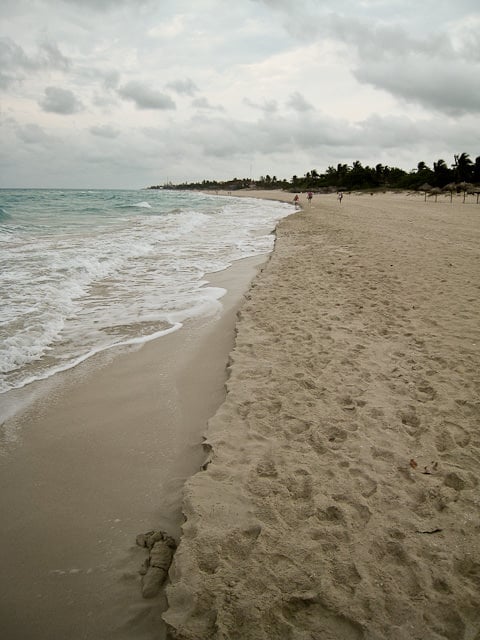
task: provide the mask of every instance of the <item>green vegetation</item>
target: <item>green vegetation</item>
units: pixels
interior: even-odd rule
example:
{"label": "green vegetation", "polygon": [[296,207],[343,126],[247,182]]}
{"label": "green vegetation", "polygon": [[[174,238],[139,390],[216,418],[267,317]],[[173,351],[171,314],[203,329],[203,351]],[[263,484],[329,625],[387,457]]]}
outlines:
{"label": "green vegetation", "polygon": [[[433,168],[428,167],[424,161],[419,162],[416,168],[408,172],[396,167],[391,167],[378,164],[374,167],[364,166],[357,160],[350,166],[346,164],[339,164],[335,167],[330,165],[322,175],[313,169],[301,177],[294,175],[290,180],[279,179],[275,176],[266,175],[255,181],[247,178],[219,181],[205,180],[201,182],[163,185],[163,188],[178,189],[221,190],[230,191],[252,187],[260,189],[281,189],[291,191],[369,190],[402,189],[462,189],[474,183],[480,184],[480,155],[473,162],[466,152],[454,156],[454,162],[449,167],[443,158],[433,163]],[[153,189],[162,188],[159,184],[149,188]]]}

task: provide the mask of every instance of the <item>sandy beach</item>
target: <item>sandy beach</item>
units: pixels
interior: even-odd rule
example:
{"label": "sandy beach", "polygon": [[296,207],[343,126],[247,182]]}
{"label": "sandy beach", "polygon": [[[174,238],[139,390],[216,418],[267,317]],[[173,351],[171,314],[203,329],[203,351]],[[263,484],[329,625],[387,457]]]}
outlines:
{"label": "sandy beach", "polygon": [[136,535],[153,529],[164,530],[176,538],[180,536],[182,491],[185,480],[200,469],[205,457],[202,442],[207,423],[225,397],[226,363],[234,342],[234,328],[238,305],[265,256],[237,261],[230,269],[208,276],[209,283],[227,289],[221,313],[186,323],[181,330],[137,348],[125,348],[102,353],[73,369],[11,395],[12,405],[24,404],[26,408],[1,424],[0,457],[0,510],[2,522],[0,529],[0,637],[9,640],[153,640],[165,638],[165,625],[160,616],[165,607],[164,593],[150,600],[142,599],[139,571],[147,556],[135,543]]}
{"label": "sandy beach", "polygon": [[[301,195],[303,210],[279,223],[275,250],[251,288],[239,314],[235,347],[230,356],[226,399],[208,424],[209,464],[190,479],[185,484],[183,534],[170,573],[169,608],[164,615],[174,637],[183,640],[316,640],[427,640],[478,640],[480,636],[480,399],[479,395],[480,369],[480,207],[459,197],[425,201],[422,194],[347,194],[340,205],[334,195],[317,195],[310,206]],[[291,193],[246,194],[292,200]]]}

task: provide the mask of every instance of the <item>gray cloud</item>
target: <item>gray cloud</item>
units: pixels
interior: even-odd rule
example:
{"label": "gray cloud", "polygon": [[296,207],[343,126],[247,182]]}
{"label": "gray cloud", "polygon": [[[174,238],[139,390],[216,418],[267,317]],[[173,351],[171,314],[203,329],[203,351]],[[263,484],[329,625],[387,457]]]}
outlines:
{"label": "gray cloud", "polygon": [[312,111],[314,109],[312,105],[308,103],[302,95],[298,92],[293,92],[289,97],[287,101],[287,106],[298,112],[303,113],[308,111]]}
{"label": "gray cloud", "polygon": [[182,95],[192,96],[198,91],[198,87],[196,85],[191,79],[187,78],[188,79],[182,80],[172,81],[166,85],[167,88],[171,88],[179,94]]}
{"label": "gray cloud", "polygon": [[480,111],[480,89],[473,78],[478,77],[480,66],[474,55],[470,58],[464,43],[460,45],[460,50],[456,50],[450,38],[444,33],[433,34],[424,38],[412,38],[402,31],[384,27],[369,31],[364,26],[354,34],[350,30],[351,42],[355,44],[359,53],[359,59],[352,71],[358,81],[386,91],[398,98],[452,115]]}
{"label": "gray cloud", "polygon": [[0,67],[5,75],[5,71],[14,73],[11,79],[19,78],[19,72],[26,71],[36,71],[50,68],[54,69],[67,70],[70,65],[69,59],[63,55],[55,43],[47,41],[40,43],[34,55],[28,55],[23,48],[7,36],[0,39]]}
{"label": "gray cloud", "polygon": [[40,65],[44,68],[53,68],[67,71],[70,67],[71,63],[70,59],[63,55],[59,48],[55,43],[49,41],[45,41],[39,44],[39,59]]}
{"label": "gray cloud", "polygon": [[480,113],[480,85],[474,81],[472,77],[480,77],[480,66],[464,68],[446,61],[441,62],[412,56],[407,56],[404,60],[404,65],[399,65],[392,74],[392,65],[388,57],[368,65],[363,65],[355,71],[355,76],[360,82],[367,83],[391,93],[404,100],[421,104],[427,108],[432,108],[450,115],[469,113]]}
{"label": "gray cloud", "polygon": [[362,59],[375,59],[383,55],[398,56],[415,51],[433,56],[452,56],[453,50],[449,37],[441,30],[429,32],[427,25],[425,32],[420,35],[412,33],[403,26],[402,22],[386,23],[377,19],[367,20],[361,16],[355,15],[330,13],[318,24],[314,23],[313,28],[317,35],[330,37],[346,45],[355,47]]}
{"label": "gray cloud", "polygon": [[175,102],[167,95],[159,92],[139,82],[132,81],[118,89],[118,94],[125,99],[133,101],[138,109],[147,109],[168,110],[176,108]]}
{"label": "gray cloud", "polygon": [[120,75],[118,71],[112,70],[110,71],[100,71],[100,75],[103,79],[103,86],[107,89],[114,89],[118,86],[120,79]]}
{"label": "gray cloud", "polygon": [[[357,0],[326,0],[320,4],[305,2],[300,5],[292,0],[255,0],[275,10],[283,18],[289,29],[298,39],[312,41],[326,40],[344,46],[346,63],[359,82],[381,89],[400,99],[449,114],[475,112],[480,108],[480,91],[476,86],[474,78],[478,77],[480,56],[480,24],[477,0],[459,0],[452,14],[449,0],[426,0],[420,4],[407,0],[392,0],[387,3],[363,0],[360,7]],[[454,30],[453,24],[462,17],[462,11],[465,15],[463,24]],[[414,12],[415,20],[411,19],[410,12]]]}
{"label": "gray cloud", "polygon": [[99,12],[109,10],[112,8],[116,8],[120,6],[126,6],[130,5],[139,7],[146,4],[149,4],[150,0],[59,0],[63,3],[81,7],[82,8],[87,7]]}
{"label": "gray cloud", "polygon": [[14,42],[9,38],[0,38],[0,64],[2,70],[14,70],[26,66],[29,62],[28,58],[21,47]]}
{"label": "gray cloud", "polygon": [[84,109],[82,104],[70,90],[50,86],[45,89],[45,97],[39,103],[40,107],[45,111],[65,115],[70,115],[78,112]]}
{"label": "gray cloud", "polygon": [[220,111],[224,111],[224,107],[220,105],[213,105],[204,97],[199,97],[199,98],[192,100],[192,106],[196,108],[201,110]]}
{"label": "gray cloud", "polygon": [[54,137],[46,133],[43,128],[42,128],[36,124],[28,124],[24,126],[19,126],[16,131],[17,136],[24,142],[29,145],[34,144],[39,144],[43,145],[48,144],[54,141],[56,139]]}
{"label": "gray cloud", "polygon": [[480,62],[480,14],[476,20],[472,20],[462,26],[461,33],[459,34],[460,40],[459,49],[465,60]]}
{"label": "gray cloud", "polygon": [[[214,169],[220,161],[235,174],[237,167],[242,166],[242,159],[250,157],[263,158],[263,172],[274,172],[277,176],[284,172],[287,177],[295,172],[310,170],[314,165],[322,172],[330,164],[341,162],[351,163],[358,158],[364,164],[382,163],[409,169],[409,158],[413,150],[416,161],[423,158],[432,163],[438,157],[453,158],[453,149],[477,149],[480,145],[480,132],[472,137],[471,123],[446,122],[444,116],[428,117],[418,120],[402,116],[371,116],[353,124],[333,116],[314,114],[309,115],[308,126],[294,114],[282,116],[266,116],[253,123],[218,115],[203,114],[183,124],[182,129],[149,129],[146,133],[149,140],[157,140],[162,149],[175,149],[180,163],[187,154],[192,162],[192,178],[215,177]],[[289,168],[293,149],[296,157],[295,168]],[[429,147],[437,150],[431,159],[426,151]],[[205,165],[211,170],[207,176]],[[302,158],[307,165],[302,168]]]}
{"label": "gray cloud", "polygon": [[109,125],[99,125],[95,126],[91,126],[89,130],[92,135],[105,138],[111,139],[115,139],[120,135],[120,131]]}
{"label": "gray cloud", "polygon": [[99,83],[102,88],[108,91],[116,89],[118,87],[120,80],[120,73],[114,69],[98,69],[90,67],[77,69],[77,74],[83,81]]}
{"label": "gray cloud", "polygon": [[[446,120],[442,115],[417,120],[401,116],[372,116],[353,124],[337,117],[313,113],[308,115],[308,124],[293,111],[284,115],[266,116],[251,122],[207,112],[188,120],[162,127],[150,127],[143,130],[143,135],[126,132],[112,145],[97,147],[94,136],[90,137],[79,131],[66,140],[58,140],[45,156],[29,152],[37,137],[41,144],[41,131],[27,128],[19,137],[16,123],[3,122],[2,140],[9,140],[8,127],[16,131],[17,142],[12,141],[4,148],[6,163],[2,176],[3,182],[28,183],[28,175],[33,174],[38,184],[51,184],[52,174],[60,185],[72,186],[71,176],[82,167],[94,165],[89,180],[90,186],[154,184],[168,176],[175,181],[214,178],[220,179],[240,175],[248,175],[253,158],[254,176],[267,173],[289,178],[293,173],[300,174],[314,167],[323,172],[329,164],[350,163],[358,159],[364,164],[373,165],[378,162],[407,169],[412,168],[421,158],[429,164],[441,156],[449,163],[453,158],[453,152],[467,151],[474,158],[480,147],[480,131],[473,126],[476,121],[467,117],[462,122]],[[25,154],[17,140],[28,139],[29,154]],[[163,175],[158,157],[169,157]],[[132,154],[144,160],[132,165]],[[42,169],[38,167],[39,158],[43,158]],[[292,150],[296,159],[292,164]]]}
{"label": "gray cloud", "polygon": [[262,103],[258,103],[248,98],[244,98],[243,103],[257,110],[259,110],[265,113],[272,114],[278,111],[278,102],[275,100],[266,100]]}
{"label": "gray cloud", "polygon": [[2,71],[0,71],[0,89],[6,89],[15,83],[17,79],[16,77]]}

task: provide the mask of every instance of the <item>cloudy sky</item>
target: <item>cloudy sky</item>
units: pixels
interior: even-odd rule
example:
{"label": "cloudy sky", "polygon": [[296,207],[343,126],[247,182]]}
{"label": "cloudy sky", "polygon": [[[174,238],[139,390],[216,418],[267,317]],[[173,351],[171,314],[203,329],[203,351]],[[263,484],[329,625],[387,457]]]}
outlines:
{"label": "cloudy sky", "polygon": [[411,170],[421,159],[429,165],[441,158],[451,165],[454,153],[468,152],[473,159],[480,154],[480,0],[189,0],[0,0],[0,187],[139,187],[171,181],[273,175],[290,178],[315,168],[320,172],[337,163],[385,164]]}

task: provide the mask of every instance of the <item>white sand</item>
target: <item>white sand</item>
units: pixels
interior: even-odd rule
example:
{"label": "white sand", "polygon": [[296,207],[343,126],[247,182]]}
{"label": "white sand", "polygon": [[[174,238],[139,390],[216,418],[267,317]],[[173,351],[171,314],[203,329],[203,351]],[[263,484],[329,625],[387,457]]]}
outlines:
{"label": "white sand", "polygon": [[186,482],[183,536],[170,573],[172,582],[167,592],[170,607],[165,616],[175,638],[186,640],[329,640],[372,639],[407,640],[480,639],[480,394],[480,206],[440,198],[437,204],[416,195],[349,195],[339,204],[334,196],[317,196],[304,210],[278,224],[276,249],[262,273],[257,277],[241,310],[226,399],[209,423],[208,442],[212,448],[209,467]]}

